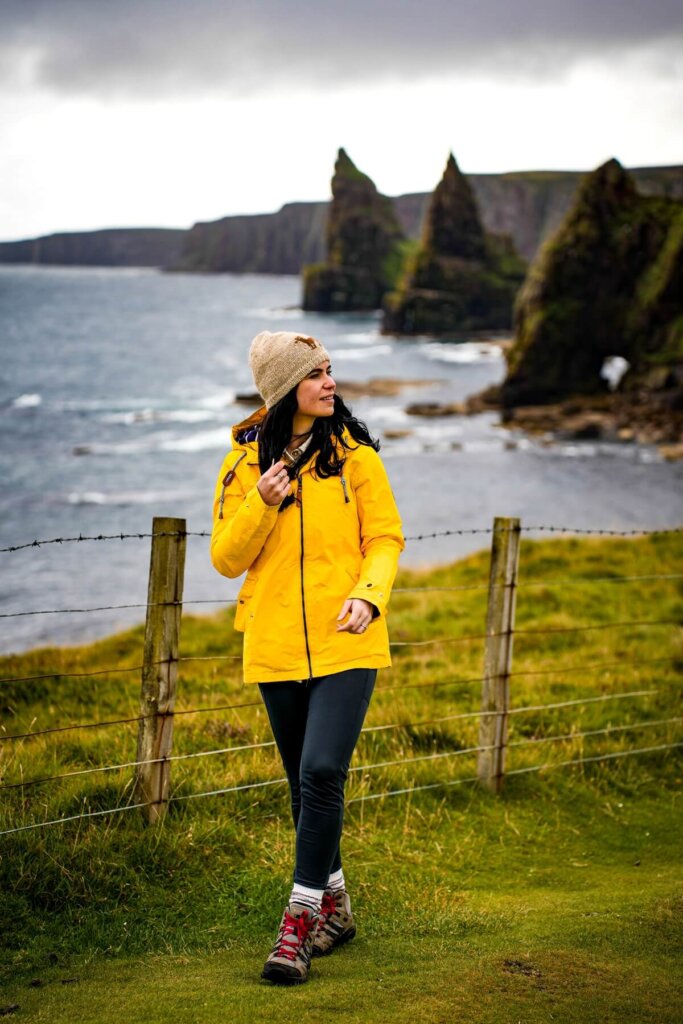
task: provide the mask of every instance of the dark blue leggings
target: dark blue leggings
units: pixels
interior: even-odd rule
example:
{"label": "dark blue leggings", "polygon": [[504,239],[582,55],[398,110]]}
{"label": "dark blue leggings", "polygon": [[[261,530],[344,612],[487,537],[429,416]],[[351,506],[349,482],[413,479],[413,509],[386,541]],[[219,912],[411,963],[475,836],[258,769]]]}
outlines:
{"label": "dark blue leggings", "polygon": [[258,684],[289,782],[292,814],[296,831],[296,854],[294,882],[316,889],[325,889],[330,874],[341,869],[340,843],[344,810],[344,789],[351,758],[360,733],[376,679],[377,669],[352,669],[303,681],[287,681]]}

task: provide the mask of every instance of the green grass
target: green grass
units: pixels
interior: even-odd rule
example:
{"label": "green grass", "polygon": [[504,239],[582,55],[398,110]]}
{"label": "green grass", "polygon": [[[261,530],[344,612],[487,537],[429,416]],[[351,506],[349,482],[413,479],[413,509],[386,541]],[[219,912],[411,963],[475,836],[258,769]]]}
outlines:
{"label": "green grass", "polygon": [[[164,823],[150,829],[135,810],[0,837],[0,1007],[18,1004],[17,1021],[183,1021],[322,1020],[338,1014],[351,1021],[593,1021],[674,1022],[681,999],[681,750],[673,749],[508,776],[498,797],[470,783],[348,804],[342,852],[360,933],[354,943],[314,966],[309,984],[293,991],[273,989],[258,979],[291,882],[293,834],[283,785],[171,804]],[[509,742],[507,770],[681,741],[681,724],[636,726],[680,715],[681,628],[664,624],[515,636],[511,708],[639,690],[656,690],[650,695],[510,715]],[[516,625],[520,631],[683,617],[682,580],[587,582],[594,577],[683,572],[683,541],[673,534],[627,540],[567,539],[522,542]],[[478,683],[429,686],[437,680],[464,680],[481,675],[482,639],[394,648],[394,668],[381,673],[365,726],[399,723],[400,728],[363,733],[354,758],[355,766],[477,746],[477,718],[433,721],[479,709]],[[83,678],[67,676],[1,686],[5,734],[138,714],[139,672]],[[135,759],[136,724],[0,743],[3,784]],[[125,804],[131,797],[132,768],[4,791],[0,796],[0,828]],[[393,642],[434,641],[484,632],[486,589],[393,594],[390,623]],[[0,676],[61,673],[140,664],[143,631],[139,628],[87,647],[37,651],[0,661]],[[171,787],[177,795],[278,777],[283,773],[273,748],[174,762]],[[265,712],[258,706],[175,718],[174,754],[270,740]],[[464,754],[351,773],[347,799],[438,781],[453,782],[476,774],[475,754]],[[241,683],[239,661],[182,663],[177,709],[259,700],[256,689]],[[211,618],[187,617],[183,624],[182,655],[238,655],[240,639],[231,629],[231,612]],[[396,587],[486,584],[488,553],[484,551],[426,574],[401,572]],[[626,730],[582,738],[575,733],[627,724]],[[524,586],[537,579],[573,581],[569,585]],[[567,671],[571,667],[605,662],[609,667]],[[542,742],[545,737],[570,734],[561,742]]]}

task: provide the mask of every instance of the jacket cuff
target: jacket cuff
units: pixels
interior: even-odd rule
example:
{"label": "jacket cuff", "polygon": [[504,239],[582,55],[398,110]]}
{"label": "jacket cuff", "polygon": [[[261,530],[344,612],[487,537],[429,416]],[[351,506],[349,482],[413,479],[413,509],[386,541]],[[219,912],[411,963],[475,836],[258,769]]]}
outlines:
{"label": "jacket cuff", "polygon": [[249,490],[245,496],[245,504],[247,509],[251,509],[260,510],[264,516],[269,512],[277,514],[279,505],[270,505],[265,502],[257,485],[255,485]]}
{"label": "jacket cuff", "polygon": [[389,592],[384,588],[376,584],[369,582],[359,582],[347,596],[347,600],[362,599],[374,606],[373,619],[384,616],[389,597]]}

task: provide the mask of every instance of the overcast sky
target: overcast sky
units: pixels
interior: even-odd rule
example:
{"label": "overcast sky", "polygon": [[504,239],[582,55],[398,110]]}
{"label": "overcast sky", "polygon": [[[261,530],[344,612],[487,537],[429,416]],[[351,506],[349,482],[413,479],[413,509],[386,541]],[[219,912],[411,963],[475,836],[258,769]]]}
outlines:
{"label": "overcast sky", "polygon": [[387,195],[433,189],[451,149],[465,173],[534,169],[589,169],[615,155],[626,167],[683,163],[683,4],[671,0],[383,0],[306,1],[291,0],[0,0],[0,240],[57,232],[119,226],[186,226],[232,213],[272,211],[290,200],[327,199],[334,158],[340,144]]}

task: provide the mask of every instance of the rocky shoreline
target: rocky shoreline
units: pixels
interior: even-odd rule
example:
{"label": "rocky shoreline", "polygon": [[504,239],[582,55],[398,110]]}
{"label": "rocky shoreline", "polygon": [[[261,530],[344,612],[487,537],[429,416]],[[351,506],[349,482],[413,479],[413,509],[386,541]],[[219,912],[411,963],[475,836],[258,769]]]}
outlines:
{"label": "rocky shoreline", "polygon": [[639,389],[631,393],[610,393],[594,396],[577,396],[555,403],[508,408],[502,405],[499,386],[492,386],[462,402],[448,403],[414,403],[405,409],[409,415],[432,417],[451,415],[473,415],[497,410],[501,415],[500,426],[522,431],[547,443],[570,440],[601,441],[657,445],[662,456],[671,461],[683,458],[683,404],[679,387],[659,390]]}

